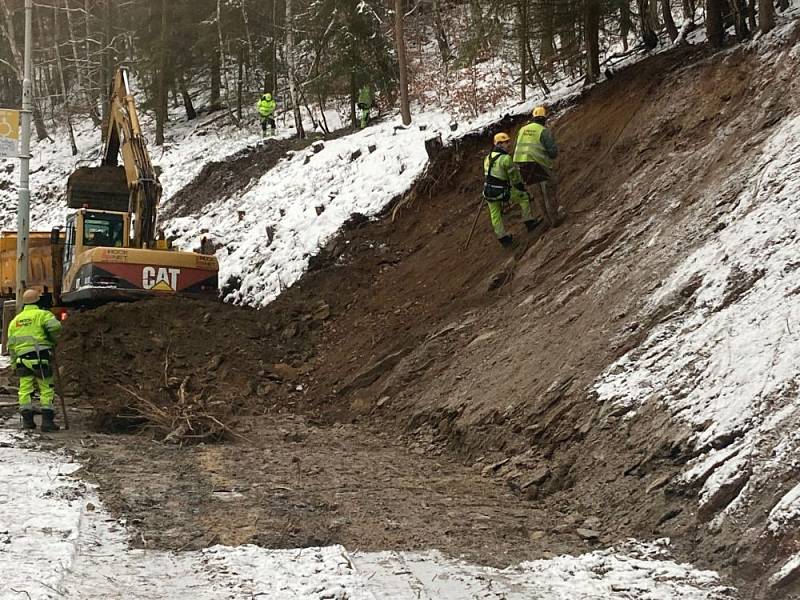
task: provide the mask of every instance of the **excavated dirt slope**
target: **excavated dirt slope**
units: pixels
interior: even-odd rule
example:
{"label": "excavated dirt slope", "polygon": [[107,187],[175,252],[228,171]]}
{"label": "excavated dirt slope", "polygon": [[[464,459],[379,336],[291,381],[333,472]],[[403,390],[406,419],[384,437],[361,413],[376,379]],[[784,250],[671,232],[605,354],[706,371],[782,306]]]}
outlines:
{"label": "excavated dirt slope", "polygon": [[[763,593],[764,578],[792,549],[758,543],[746,525],[710,533],[696,513],[696,491],[669,482],[692,455],[688,430],[665,413],[649,411],[625,420],[615,408],[599,404],[588,390],[597,376],[672,311],[641,316],[645,299],[698,239],[725,224],[726,204],[747,181],[729,179],[741,161],[750,160],[773,126],[797,107],[797,64],[764,65],[755,51],[741,48],[712,56],[703,48],[683,47],[628,68],[591,90],[553,124],[560,144],[561,195],[570,217],[559,229],[526,236],[513,213],[508,221],[518,239],[512,254],[498,247],[484,218],[467,251],[464,247],[481,186],[480,157],[489,149],[483,138],[470,138],[441,156],[431,173],[391,218],[370,222],[357,219],[313,261],[313,270],[266,310],[259,312],[173,300],[107,308],[71,319],[62,351],[64,380],[86,404],[99,408],[117,396],[117,383],[149,398],[165,394],[170,377],[197,376],[240,403],[237,431],[245,437],[211,448],[167,449],[128,437],[93,436],[82,448],[111,508],[133,515],[145,538],[172,547],[246,541],[287,544],[340,541],[371,548],[438,547],[494,563],[587,548],[589,543],[575,532],[581,525],[597,531],[597,542],[670,536],[680,557],[721,570],[749,599]],[[690,285],[674,299],[674,310],[693,295]],[[211,492],[243,494],[225,505]],[[789,587],[763,597],[789,597],[800,590]],[[146,497],[147,482],[157,486],[158,498]],[[117,457],[111,467],[102,460],[111,451]],[[427,511],[443,524],[431,529]],[[401,500],[417,493],[421,504]]]}

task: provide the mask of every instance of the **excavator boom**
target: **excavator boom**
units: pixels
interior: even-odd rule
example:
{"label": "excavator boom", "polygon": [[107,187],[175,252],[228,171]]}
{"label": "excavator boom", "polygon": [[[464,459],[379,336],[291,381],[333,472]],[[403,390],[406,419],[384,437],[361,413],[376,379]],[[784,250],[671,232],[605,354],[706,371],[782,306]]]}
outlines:
{"label": "excavator boom", "polygon": [[[139,121],[135,101],[131,92],[126,67],[120,67],[115,74],[110,95],[107,121],[103,125],[103,155],[100,167],[84,167],[75,171],[68,180],[67,203],[72,208],[88,207],[102,210],[127,211],[132,215],[134,224],[130,246],[140,248],[152,248],[155,242],[157,210],[162,190],[149,155]],[[118,166],[121,155],[122,167]]]}

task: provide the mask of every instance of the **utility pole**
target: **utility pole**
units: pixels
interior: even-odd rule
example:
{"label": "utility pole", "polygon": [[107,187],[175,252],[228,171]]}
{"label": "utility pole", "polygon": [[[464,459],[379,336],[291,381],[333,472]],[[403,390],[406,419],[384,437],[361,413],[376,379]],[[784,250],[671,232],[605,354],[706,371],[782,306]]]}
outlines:
{"label": "utility pole", "polygon": [[29,177],[32,100],[31,64],[32,60],[32,18],[33,4],[32,0],[25,0],[24,76],[22,86],[21,130],[20,165],[20,181],[18,195],[17,234],[16,302],[16,313],[20,312],[22,308],[22,299],[28,277],[30,210],[30,200]]}

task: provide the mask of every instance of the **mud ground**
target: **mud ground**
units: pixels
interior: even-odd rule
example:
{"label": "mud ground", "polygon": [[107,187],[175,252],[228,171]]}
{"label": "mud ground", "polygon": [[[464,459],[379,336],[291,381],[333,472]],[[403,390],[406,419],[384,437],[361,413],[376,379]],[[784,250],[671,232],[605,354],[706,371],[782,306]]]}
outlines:
{"label": "mud ground", "polygon": [[450,555],[496,566],[593,547],[599,540],[585,540],[575,530],[586,525],[573,514],[548,513],[481,474],[486,464],[462,465],[436,449],[406,444],[395,435],[357,424],[323,425],[292,415],[248,417],[238,430],[248,441],[183,448],[130,435],[93,433],[88,411],[70,407],[71,430],[53,434],[30,434],[46,447],[65,448],[84,464],[81,476],[99,485],[105,507],[132,527],[132,546],[178,550],[198,549],[219,543],[233,545],[251,543],[273,548],[292,548],[340,543],[353,550],[422,549],[437,548]]}
{"label": "mud ground", "polygon": [[[108,507],[129,519],[147,544],[175,548],[250,541],[278,547],[335,541],[364,549],[437,548],[494,565],[606,544],[628,537],[672,537],[679,557],[720,571],[749,598],[757,597],[764,577],[786,553],[757,544],[758,528],[747,523],[710,533],[696,513],[696,490],[681,487],[674,477],[694,454],[689,432],[663,410],[628,417],[611,406],[598,405],[589,387],[601,371],[692,297],[691,289],[649,314],[644,303],[670,267],[692,250],[692,240],[725,223],[725,198],[705,196],[706,188],[727,178],[790,109],[792,65],[765,85],[757,57],[744,48],[715,57],[702,48],[684,47],[646,60],[591,90],[554,124],[562,148],[561,195],[570,217],[561,228],[526,237],[513,211],[507,223],[517,239],[512,255],[500,249],[483,221],[468,249],[464,248],[481,187],[480,162],[490,135],[469,138],[439,157],[430,176],[380,221],[354,220],[312,263],[312,271],[264,311],[161,301],[102,309],[67,323],[62,374],[88,429],[93,415],[118,398],[117,383],[155,400],[169,396],[172,379],[191,375],[235,404],[236,434],[222,444],[175,447],[158,442],[152,433],[110,436],[79,429],[67,444],[82,453]],[[749,144],[719,143],[719,131],[748,131]],[[575,533],[578,527],[594,530],[590,542]],[[730,198],[747,182],[733,180]]]}

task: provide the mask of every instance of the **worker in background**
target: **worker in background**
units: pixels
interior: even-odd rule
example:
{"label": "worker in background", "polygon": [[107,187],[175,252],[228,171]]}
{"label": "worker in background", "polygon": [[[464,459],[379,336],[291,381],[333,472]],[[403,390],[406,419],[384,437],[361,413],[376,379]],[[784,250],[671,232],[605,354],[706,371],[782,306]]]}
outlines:
{"label": "worker in background", "polygon": [[540,222],[532,217],[530,207],[530,199],[520,174],[509,153],[511,138],[505,133],[501,132],[494,136],[494,147],[484,161],[485,182],[483,196],[488,205],[491,223],[498,241],[507,248],[512,242],[512,236],[505,231],[502,215],[502,209],[503,203],[512,200],[520,205],[523,220],[528,231],[532,231]]}
{"label": "worker in background", "polygon": [[209,238],[208,236],[204,235],[201,239],[199,253],[205,255],[214,255],[215,251],[213,242]]}
{"label": "worker in background", "polygon": [[257,106],[261,122],[262,135],[266,136],[267,125],[269,125],[271,129],[271,133],[274,134],[276,129],[276,124],[274,116],[276,108],[276,102],[271,93],[267,92],[261,96]]}
{"label": "worker in background", "polygon": [[369,122],[370,112],[373,105],[373,95],[371,87],[369,84],[365,84],[359,91],[357,105],[361,112],[360,115],[360,128],[365,128]]}
{"label": "worker in background", "polygon": [[155,243],[155,249],[160,250],[170,250],[170,244],[163,229],[159,229],[156,236]]}
{"label": "worker in background", "polygon": [[23,309],[11,322],[8,329],[8,348],[12,363],[20,379],[18,398],[24,429],[35,429],[31,395],[34,390],[34,381],[38,384],[42,417],[41,432],[59,431],[59,427],[54,421],[53,401],[54,397],[52,355],[56,340],[61,330],[61,324],[51,312],[41,309],[37,304],[42,296],[37,290],[29,289],[23,293]]}
{"label": "worker in background", "polygon": [[524,182],[529,186],[540,184],[543,192],[547,194],[548,198],[545,202],[545,209],[558,207],[550,218],[563,217],[563,210],[558,204],[556,175],[554,169],[554,161],[558,154],[558,149],[552,132],[546,127],[547,111],[544,106],[536,106],[532,114],[533,118],[532,122],[522,127],[518,133],[513,160],[518,165]]}

